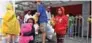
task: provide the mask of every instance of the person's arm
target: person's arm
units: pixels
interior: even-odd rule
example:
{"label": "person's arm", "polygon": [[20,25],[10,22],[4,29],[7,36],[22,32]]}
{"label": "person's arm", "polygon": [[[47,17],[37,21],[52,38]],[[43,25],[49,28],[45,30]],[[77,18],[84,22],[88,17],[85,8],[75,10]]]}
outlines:
{"label": "person's arm", "polygon": [[55,19],[56,18],[52,17],[51,22],[51,23],[54,27],[55,23]]}
{"label": "person's arm", "polygon": [[38,16],[41,14],[38,12],[36,12],[35,15]]}

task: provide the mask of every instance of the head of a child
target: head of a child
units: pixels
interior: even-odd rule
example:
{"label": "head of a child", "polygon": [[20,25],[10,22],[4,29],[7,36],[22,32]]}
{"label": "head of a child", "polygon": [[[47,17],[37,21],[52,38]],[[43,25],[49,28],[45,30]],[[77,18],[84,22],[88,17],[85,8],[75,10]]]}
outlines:
{"label": "head of a child", "polygon": [[34,19],[33,18],[29,18],[26,23],[30,23],[34,24]]}
{"label": "head of a child", "polygon": [[57,14],[61,16],[64,15],[65,15],[65,11],[64,7],[59,7],[57,10]]}

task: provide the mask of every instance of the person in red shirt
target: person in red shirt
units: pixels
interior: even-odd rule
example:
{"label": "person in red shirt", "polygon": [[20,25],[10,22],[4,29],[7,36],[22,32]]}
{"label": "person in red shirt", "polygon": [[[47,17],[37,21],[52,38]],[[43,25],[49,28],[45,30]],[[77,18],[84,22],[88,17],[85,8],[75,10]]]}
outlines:
{"label": "person in red shirt", "polygon": [[65,12],[64,7],[61,7],[57,9],[57,14],[54,19],[55,25],[54,24],[55,31],[57,35],[57,43],[63,43],[64,41],[64,36],[65,36],[68,24],[68,16],[65,15]]}

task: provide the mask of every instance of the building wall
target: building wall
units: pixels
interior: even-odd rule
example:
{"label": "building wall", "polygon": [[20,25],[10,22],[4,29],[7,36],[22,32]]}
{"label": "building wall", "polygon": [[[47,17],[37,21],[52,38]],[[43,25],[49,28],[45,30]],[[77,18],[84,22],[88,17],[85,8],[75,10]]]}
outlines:
{"label": "building wall", "polygon": [[[66,14],[71,13],[75,15],[82,14],[82,4],[76,4],[78,5],[74,5],[62,6],[65,8],[65,12]],[[58,7],[55,7],[51,9],[52,13],[56,14],[56,11]]]}

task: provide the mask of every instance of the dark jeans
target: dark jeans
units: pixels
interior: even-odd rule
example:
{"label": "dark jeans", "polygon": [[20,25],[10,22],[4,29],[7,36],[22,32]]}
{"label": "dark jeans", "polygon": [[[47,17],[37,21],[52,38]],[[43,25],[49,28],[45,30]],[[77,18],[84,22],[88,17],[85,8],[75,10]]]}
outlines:
{"label": "dark jeans", "polygon": [[61,35],[57,34],[57,43],[64,43],[64,35]]}

